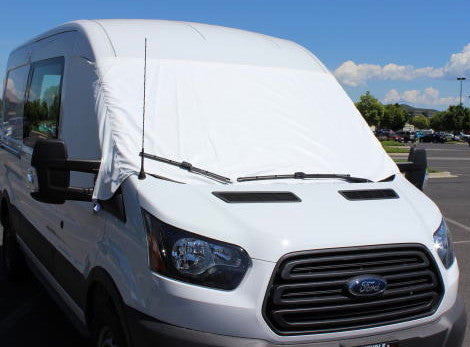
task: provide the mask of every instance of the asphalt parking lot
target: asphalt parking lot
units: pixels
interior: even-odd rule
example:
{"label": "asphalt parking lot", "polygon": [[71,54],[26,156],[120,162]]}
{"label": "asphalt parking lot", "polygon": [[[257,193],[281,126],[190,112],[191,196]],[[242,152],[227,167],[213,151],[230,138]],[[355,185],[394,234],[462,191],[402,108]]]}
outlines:
{"label": "asphalt parking lot", "polygon": [[[5,347],[37,346],[64,347],[87,346],[87,341],[82,338],[55,304],[48,296],[37,281],[32,278],[19,283],[11,283],[6,280],[0,270],[0,346]],[[461,271],[460,289],[465,298],[466,304],[470,310],[470,161],[470,149],[469,145],[435,144],[421,144],[417,146],[426,148],[428,152],[429,166],[439,171],[449,171],[458,177],[450,178],[431,179],[427,188],[426,192],[439,206],[446,217],[448,224],[451,229]],[[470,346],[470,327],[469,325],[464,346]]]}
{"label": "asphalt parking lot", "polygon": [[[448,226],[451,230],[460,269],[460,292],[464,297],[467,309],[470,313],[470,146],[466,145],[438,144],[420,144],[417,146],[426,148],[428,157],[429,166],[433,169],[441,171],[447,171],[458,177],[452,178],[444,178],[430,179],[427,187],[426,192],[437,204],[446,218]],[[468,320],[466,337],[463,346],[470,346],[470,320]]]}

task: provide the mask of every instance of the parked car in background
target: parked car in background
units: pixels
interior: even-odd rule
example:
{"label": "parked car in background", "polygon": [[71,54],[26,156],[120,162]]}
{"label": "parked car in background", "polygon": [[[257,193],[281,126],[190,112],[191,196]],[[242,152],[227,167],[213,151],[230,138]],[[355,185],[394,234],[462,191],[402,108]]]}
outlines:
{"label": "parked car in background", "polygon": [[444,135],[440,133],[431,133],[433,134],[428,134],[420,138],[420,142],[428,143],[432,142],[433,143],[443,143],[447,142],[447,137]]}
{"label": "parked car in background", "polygon": [[424,130],[419,130],[415,132],[415,136],[417,141],[421,141],[421,138],[428,134],[432,134],[435,132],[431,129],[426,129]]}
{"label": "parked car in background", "polygon": [[461,132],[459,136],[461,140],[469,143],[470,145],[470,134],[466,134],[462,132]]}
{"label": "parked car in background", "polygon": [[379,130],[375,132],[377,138],[381,141],[390,140],[394,141],[403,142],[404,139],[402,135],[399,134],[394,132],[393,130],[387,129],[379,129]]}
{"label": "parked car in background", "polygon": [[377,137],[379,141],[384,141],[388,139],[388,134],[389,130],[383,129],[379,129],[374,132],[375,136]]}
{"label": "parked car in background", "polygon": [[438,135],[443,137],[447,140],[445,141],[453,141],[454,139],[454,135],[452,133],[446,132],[437,132]]}
{"label": "parked car in background", "polygon": [[389,135],[389,138],[387,139],[399,142],[404,142],[404,137],[401,135],[392,131]]}
{"label": "parked car in background", "polygon": [[407,143],[408,142],[412,142],[413,144],[416,140],[416,133],[412,131],[400,131],[396,133],[401,136],[403,138],[403,142]]}

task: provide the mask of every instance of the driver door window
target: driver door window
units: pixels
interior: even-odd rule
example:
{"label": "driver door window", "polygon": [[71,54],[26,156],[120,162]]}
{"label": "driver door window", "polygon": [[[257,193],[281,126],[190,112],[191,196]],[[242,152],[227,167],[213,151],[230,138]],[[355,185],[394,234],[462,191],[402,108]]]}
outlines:
{"label": "driver door window", "polygon": [[23,133],[23,141],[26,146],[34,147],[35,142],[39,139],[44,139],[57,138],[59,125],[60,105],[61,89],[64,65],[64,59],[61,57],[44,60],[33,64],[24,112]]}

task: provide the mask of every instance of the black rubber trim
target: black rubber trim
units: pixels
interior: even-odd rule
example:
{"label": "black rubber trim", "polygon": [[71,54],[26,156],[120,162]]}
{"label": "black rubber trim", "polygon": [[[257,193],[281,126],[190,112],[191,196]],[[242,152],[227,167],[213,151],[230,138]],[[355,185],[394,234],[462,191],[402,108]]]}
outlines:
{"label": "black rubber trim", "polygon": [[255,191],[234,191],[232,192],[228,191],[223,192],[212,192],[212,194],[227,203],[270,203],[301,202],[301,200],[298,196],[291,192],[285,192],[279,191],[275,192]]}
{"label": "black rubber trim", "polygon": [[65,315],[84,338],[89,338],[90,336],[87,324],[84,323],[69,306],[69,305],[59,293],[55,287],[53,287],[45,275],[40,270],[35,262],[31,260],[27,256],[26,260],[31,270],[36,277],[45,289],[46,291],[53,300],[65,314]]}
{"label": "black rubber trim", "polygon": [[398,199],[399,195],[392,189],[367,189],[363,190],[344,190],[338,191],[342,196],[348,200],[352,201],[375,200]]}
{"label": "black rubber trim", "polygon": [[27,219],[15,206],[10,204],[14,225],[18,234],[26,245],[40,262],[74,301],[82,310],[85,307],[86,281],[84,277],[67,258],[60,253]]}
{"label": "black rubber trim", "polygon": [[389,182],[394,181],[394,180],[396,176],[395,174],[390,176],[389,176],[379,181],[380,182]]}

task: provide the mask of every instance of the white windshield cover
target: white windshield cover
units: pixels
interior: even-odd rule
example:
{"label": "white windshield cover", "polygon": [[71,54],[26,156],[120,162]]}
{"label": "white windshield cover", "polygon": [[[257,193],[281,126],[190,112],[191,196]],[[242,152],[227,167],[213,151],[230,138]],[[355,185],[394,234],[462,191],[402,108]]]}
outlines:
{"label": "white windshield cover", "polygon": [[[300,70],[249,65],[170,60],[149,60],[147,64],[146,95],[145,152],[178,161],[187,161],[198,167],[230,178],[237,185],[236,177],[275,174],[291,174],[295,172],[348,174],[377,181],[400,171],[384,151],[349,98],[331,74],[310,70]],[[102,163],[94,191],[94,198],[108,199],[127,177],[140,171],[140,159],[142,128],[143,82],[143,59],[125,58],[114,58],[97,63],[99,79],[96,85],[97,110],[102,150]],[[186,183],[197,184],[220,184],[215,181],[164,163],[145,159],[145,171]]]}

